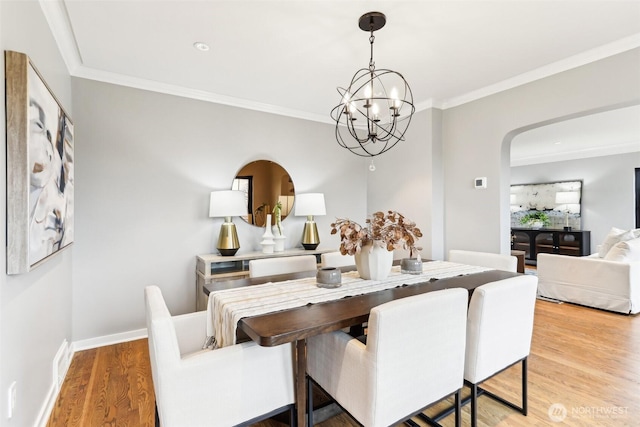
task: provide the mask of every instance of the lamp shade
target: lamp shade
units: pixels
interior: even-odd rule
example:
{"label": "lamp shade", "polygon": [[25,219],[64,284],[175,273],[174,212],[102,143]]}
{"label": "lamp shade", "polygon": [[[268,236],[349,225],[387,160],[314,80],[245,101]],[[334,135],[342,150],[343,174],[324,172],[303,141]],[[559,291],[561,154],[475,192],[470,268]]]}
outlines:
{"label": "lamp shade", "polygon": [[245,193],[241,191],[229,190],[224,190],[222,191],[217,191],[211,192],[209,216],[212,217],[224,217],[241,216],[247,214],[247,207],[245,199]]}
{"label": "lamp shade", "polygon": [[573,191],[568,191],[564,192],[556,192],[555,204],[578,204],[580,201],[580,196],[579,192]]}
{"label": "lamp shade", "polygon": [[295,196],[295,216],[326,215],[326,211],[324,195],[323,193],[308,193],[306,194],[300,194]]}

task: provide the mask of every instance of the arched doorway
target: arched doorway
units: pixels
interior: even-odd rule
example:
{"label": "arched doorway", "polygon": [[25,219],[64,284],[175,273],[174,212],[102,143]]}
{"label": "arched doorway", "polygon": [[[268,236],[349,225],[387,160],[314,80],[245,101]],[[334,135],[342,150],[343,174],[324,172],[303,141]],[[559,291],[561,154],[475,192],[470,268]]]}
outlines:
{"label": "arched doorway", "polygon": [[[602,240],[611,227],[631,228],[640,223],[639,213],[640,197],[638,171],[640,164],[640,104],[630,105],[618,105],[594,111],[589,111],[536,124],[512,131],[504,139],[503,153],[509,158],[509,167],[502,170],[508,179],[503,180],[505,197],[508,201],[510,184],[562,181],[586,178],[583,205],[583,228],[591,230],[592,252]],[[512,225],[510,200],[505,203],[502,227],[508,228]]]}

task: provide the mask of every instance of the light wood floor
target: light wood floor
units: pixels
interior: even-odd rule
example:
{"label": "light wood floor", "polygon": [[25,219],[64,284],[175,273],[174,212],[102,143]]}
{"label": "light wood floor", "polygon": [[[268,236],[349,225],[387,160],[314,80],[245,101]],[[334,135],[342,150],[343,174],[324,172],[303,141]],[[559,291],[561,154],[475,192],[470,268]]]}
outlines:
{"label": "light wood floor", "polygon": [[[638,426],[640,415],[640,316],[628,316],[567,304],[537,301],[532,351],[529,360],[529,415],[525,417],[485,397],[479,399],[479,426]],[[99,426],[153,426],[154,397],[146,339],[76,353],[49,421],[48,427]],[[515,366],[486,383],[486,388],[519,402],[520,368]],[[344,413],[318,425],[325,427],[332,427],[357,425]],[[257,424],[261,427],[283,427],[281,423],[270,420]],[[463,426],[470,426],[467,405],[463,411]],[[561,422],[554,422],[549,415],[550,407],[553,416],[558,417],[566,410],[566,415]],[[453,426],[453,415],[441,421],[444,426]]]}

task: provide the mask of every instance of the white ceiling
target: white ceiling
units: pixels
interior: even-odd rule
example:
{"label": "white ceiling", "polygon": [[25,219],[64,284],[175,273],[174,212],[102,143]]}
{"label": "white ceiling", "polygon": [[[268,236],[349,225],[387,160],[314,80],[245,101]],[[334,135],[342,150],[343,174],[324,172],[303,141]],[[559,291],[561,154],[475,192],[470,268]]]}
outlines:
{"label": "white ceiling", "polygon": [[[75,76],[330,123],[329,111],[340,101],[336,86],[347,86],[357,69],[369,66],[369,34],[358,29],[358,17],[373,9],[387,14],[387,25],[376,33],[374,59],[378,68],[389,68],[402,73],[410,84],[418,110],[430,107],[446,108],[640,46],[640,0],[614,1],[573,0],[535,1],[512,0],[494,1],[404,1],[322,0],[257,1],[61,0],[39,0],[71,74]],[[194,42],[206,42],[211,49],[205,53],[192,47]]]}
{"label": "white ceiling", "polygon": [[530,130],[515,137],[511,144],[511,165],[516,166],[616,154],[630,153],[635,152],[640,161],[640,106],[632,106],[564,121]]}

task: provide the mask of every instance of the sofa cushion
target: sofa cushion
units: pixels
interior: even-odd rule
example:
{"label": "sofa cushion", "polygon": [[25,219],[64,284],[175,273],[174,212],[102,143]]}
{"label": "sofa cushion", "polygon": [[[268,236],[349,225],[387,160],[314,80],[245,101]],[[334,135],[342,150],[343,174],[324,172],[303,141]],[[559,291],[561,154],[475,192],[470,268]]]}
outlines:
{"label": "sofa cushion", "polygon": [[620,242],[614,245],[608,252],[604,258],[605,260],[623,262],[629,262],[640,261],[640,238],[637,238],[629,240]]}
{"label": "sofa cushion", "polygon": [[628,230],[628,231],[612,227],[600,248],[599,255],[602,259],[606,256],[610,249],[618,243],[637,238],[633,230]]}

